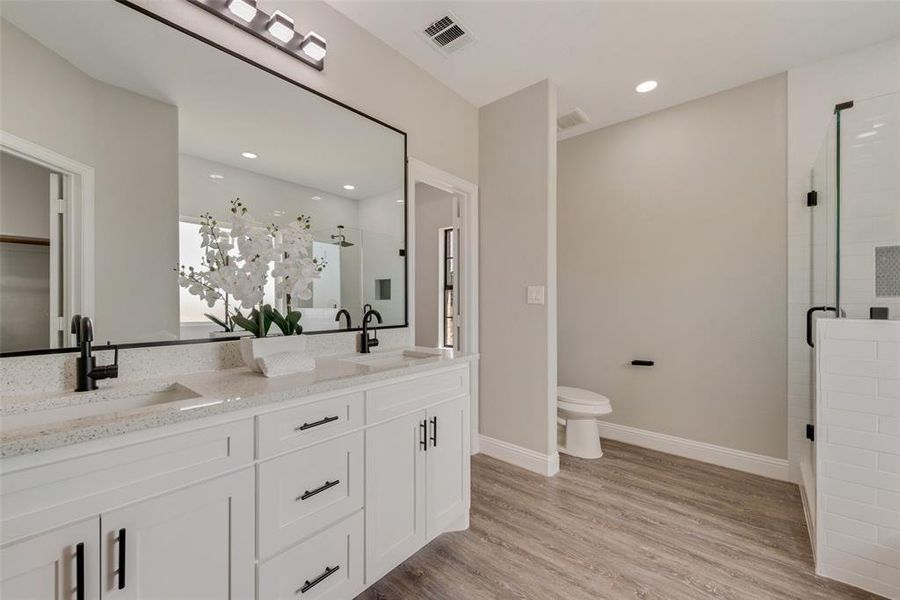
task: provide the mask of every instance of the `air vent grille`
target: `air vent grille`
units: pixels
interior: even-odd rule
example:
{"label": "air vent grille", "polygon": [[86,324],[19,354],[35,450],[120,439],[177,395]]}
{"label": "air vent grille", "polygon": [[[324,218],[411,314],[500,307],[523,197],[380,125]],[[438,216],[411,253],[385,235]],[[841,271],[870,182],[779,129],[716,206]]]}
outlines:
{"label": "air vent grille", "polygon": [[589,120],[587,116],[582,109],[577,108],[572,111],[559,116],[557,122],[558,131],[569,129],[588,122]]}
{"label": "air vent grille", "polygon": [[435,49],[445,56],[449,55],[474,41],[474,37],[468,29],[452,14],[448,13],[430,23],[422,29],[421,33],[429,44]]}

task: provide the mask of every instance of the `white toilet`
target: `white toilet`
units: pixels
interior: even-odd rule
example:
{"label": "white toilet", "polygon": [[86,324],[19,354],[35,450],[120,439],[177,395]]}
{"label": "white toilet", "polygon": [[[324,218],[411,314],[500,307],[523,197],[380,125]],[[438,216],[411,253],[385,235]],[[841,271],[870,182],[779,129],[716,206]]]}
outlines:
{"label": "white toilet", "polygon": [[594,459],[602,457],[602,451],[597,422],[597,417],[612,413],[612,408],[609,399],[604,396],[588,390],[564,386],[558,386],[558,423],[565,426],[564,437],[558,445],[558,450],[563,453],[582,458]]}

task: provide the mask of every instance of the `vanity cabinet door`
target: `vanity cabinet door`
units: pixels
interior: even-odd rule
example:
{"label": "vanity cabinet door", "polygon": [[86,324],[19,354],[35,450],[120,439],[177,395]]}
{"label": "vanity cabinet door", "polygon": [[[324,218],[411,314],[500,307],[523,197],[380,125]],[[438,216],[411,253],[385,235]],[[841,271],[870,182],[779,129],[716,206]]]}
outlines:
{"label": "vanity cabinet door", "polygon": [[251,599],[254,593],[254,477],[252,468],[150,499],[131,506],[101,515],[101,578],[104,598],[152,600],[186,598],[193,600],[212,599]]}
{"label": "vanity cabinet door", "polygon": [[4,600],[95,600],[99,598],[98,558],[99,554],[98,541],[100,529],[99,518],[94,518],[20,542],[13,542],[0,548],[0,597]]}
{"label": "vanity cabinet door", "polygon": [[424,545],[426,541],[425,518],[425,470],[426,412],[422,410],[375,426],[366,431],[366,583],[373,583]]}
{"label": "vanity cabinet door", "polygon": [[428,540],[432,539],[444,531],[455,521],[464,515],[469,505],[469,474],[468,413],[469,401],[466,396],[428,409],[428,425],[429,447],[426,453],[427,461],[427,520]]}

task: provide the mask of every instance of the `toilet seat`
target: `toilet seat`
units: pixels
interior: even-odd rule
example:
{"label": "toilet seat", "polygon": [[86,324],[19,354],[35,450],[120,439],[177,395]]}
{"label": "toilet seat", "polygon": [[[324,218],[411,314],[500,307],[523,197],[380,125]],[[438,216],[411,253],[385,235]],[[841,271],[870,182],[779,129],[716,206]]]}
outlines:
{"label": "toilet seat", "polygon": [[610,400],[604,396],[588,390],[564,386],[558,386],[558,406],[562,408],[565,404],[566,410],[573,412],[583,412],[587,414],[607,414],[612,412]]}

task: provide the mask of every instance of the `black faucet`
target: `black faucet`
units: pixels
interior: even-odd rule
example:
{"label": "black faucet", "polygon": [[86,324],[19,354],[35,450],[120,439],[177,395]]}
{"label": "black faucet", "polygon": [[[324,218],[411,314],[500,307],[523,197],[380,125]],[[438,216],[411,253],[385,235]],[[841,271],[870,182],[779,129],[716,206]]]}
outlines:
{"label": "black faucet", "polygon": [[336,322],[339,322],[342,315],[346,316],[347,329],[352,329],[351,320],[351,316],[348,310],[344,309],[340,309],[337,313],[335,319]]}
{"label": "black faucet", "polygon": [[92,355],[93,327],[91,318],[75,315],[72,320],[71,327],[71,332],[76,335],[77,342],[81,349],[81,355],[76,361],[76,392],[90,391],[98,389],[97,380],[118,377],[118,346],[112,347],[107,341],[107,349],[115,349],[114,364],[96,367],[96,358]]}
{"label": "black faucet", "polygon": [[362,331],[359,335],[359,353],[369,353],[371,347],[378,346],[377,332],[371,340],[368,335],[368,325],[372,315],[376,318],[379,324],[383,323],[382,317],[378,311],[371,308],[365,312],[362,321]]}

